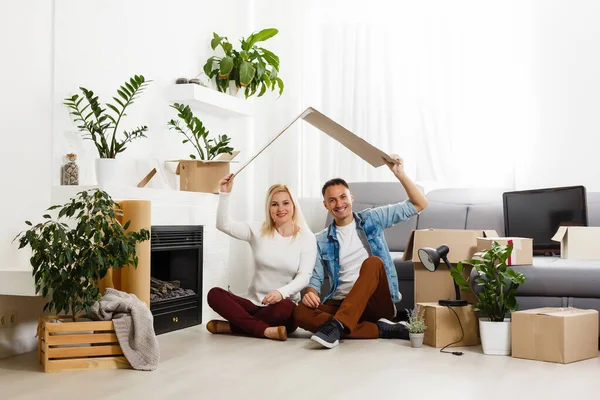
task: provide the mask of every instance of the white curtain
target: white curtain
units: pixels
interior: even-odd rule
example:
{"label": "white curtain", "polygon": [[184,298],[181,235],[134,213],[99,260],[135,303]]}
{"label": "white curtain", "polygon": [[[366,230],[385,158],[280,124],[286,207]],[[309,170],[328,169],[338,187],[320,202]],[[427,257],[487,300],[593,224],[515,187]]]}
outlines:
{"label": "white curtain", "polygon": [[[359,7],[350,7],[341,12],[321,12],[323,5],[312,3],[305,22],[302,71],[302,105],[315,107],[383,151],[400,154],[405,160],[407,173],[427,189],[439,187],[514,187],[515,164],[520,157],[526,157],[520,144],[535,123],[533,108],[533,91],[529,83],[532,35],[526,7],[520,2],[441,1],[437,2],[374,2],[377,12]],[[318,132],[308,124],[303,124],[299,142],[300,163],[299,167],[300,195],[304,197],[320,196],[320,184],[333,177],[341,177],[349,181],[394,181],[394,177],[385,166],[375,169],[328,136]]]}

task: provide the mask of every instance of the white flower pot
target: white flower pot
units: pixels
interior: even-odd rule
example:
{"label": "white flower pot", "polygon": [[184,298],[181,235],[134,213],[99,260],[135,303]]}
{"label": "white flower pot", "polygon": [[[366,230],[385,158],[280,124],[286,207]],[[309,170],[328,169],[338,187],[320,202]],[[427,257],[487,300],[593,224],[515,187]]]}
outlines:
{"label": "white flower pot", "polygon": [[126,170],[125,165],[121,160],[117,159],[100,158],[95,160],[95,168],[97,183],[99,187],[108,186],[130,186],[130,182],[127,181],[128,173]]}
{"label": "white flower pot", "polygon": [[419,348],[422,347],[424,337],[424,333],[409,333],[410,343],[411,343],[411,347],[415,348]]}
{"label": "white flower pot", "polygon": [[231,80],[229,82],[229,87],[228,94],[232,96],[240,98],[245,99],[245,87],[237,88],[235,84],[235,81]]}
{"label": "white flower pot", "polygon": [[510,319],[505,318],[503,322],[492,322],[487,318],[480,318],[479,321],[480,334],[481,338],[483,353],[487,355],[511,355],[511,324]]}

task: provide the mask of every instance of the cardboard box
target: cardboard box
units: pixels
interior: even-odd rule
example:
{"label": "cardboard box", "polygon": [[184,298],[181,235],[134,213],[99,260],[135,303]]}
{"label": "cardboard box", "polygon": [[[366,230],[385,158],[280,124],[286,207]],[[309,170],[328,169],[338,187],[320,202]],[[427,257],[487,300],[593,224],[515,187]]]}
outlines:
{"label": "cardboard box", "polygon": [[598,310],[585,310],[573,308],[558,308],[549,307],[543,308],[512,312],[512,357],[560,363],[568,363],[598,357]]}
{"label": "cardboard box", "polygon": [[533,239],[528,238],[488,237],[477,238],[477,253],[491,248],[494,241],[501,245],[507,245],[511,243],[513,244],[513,251],[507,261],[507,265],[511,266],[516,265],[531,265],[533,261]]}
{"label": "cardboard box", "polygon": [[463,307],[455,307],[451,308],[456,312],[456,316],[448,307],[441,306],[437,303],[419,303],[419,305],[425,309],[425,319],[427,327],[424,337],[424,343],[432,347],[443,347],[460,339],[461,337],[461,331],[459,323],[457,320],[457,314],[464,330],[464,338],[459,342],[449,347],[456,347],[473,346],[479,344],[478,335],[478,321],[471,305]]}
{"label": "cardboard box", "polygon": [[210,193],[218,193],[219,187],[218,183],[224,177],[230,173],[230,164],[233,158],[240,152],[236,151],[231,154],[222,154],[216,159],[207,161],[199,160],[177,160],[178,164],[175,174],[180,175],[180,191],[186,191]]}
{"label": "cardboard box", "polygon": [[[441,299],[456,299],[454,281],[450,274],[449,269],[442,260],[436,272],[431,272],[424,268],[418,257],[418,249],[425,247],[436,248],[443,244],[449,246],[448,260],[452,265],[472,258],[477,249],[477,237],[495,237],[499,235],[493,230],[462,230],[440,229],[414,230],[409,239],[404,255],[404,261],[414,261],[414,277],[415,303],[426,302],[436,302]],[[471,294],[461,292],[461,298],[465,299],[470,303],[475,303],[477,299]],[[464,278],[468,278],[471,270],[470,265],[465,265]]]}
{"label": "cardboard box", "polygon": [[598,243],[600,243],[600,227],[587,227],[561,226],[551,240],[561,243],[561,258],[585,260],[600,260],[600,253],[598,250]]}

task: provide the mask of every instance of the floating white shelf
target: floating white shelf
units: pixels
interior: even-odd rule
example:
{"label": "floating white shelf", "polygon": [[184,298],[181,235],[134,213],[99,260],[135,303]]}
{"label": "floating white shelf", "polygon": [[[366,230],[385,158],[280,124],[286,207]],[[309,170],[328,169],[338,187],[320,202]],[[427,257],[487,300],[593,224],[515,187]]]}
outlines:
{"label": "floating white shelf", "polygon": [[174,84],[167,88],[167,99],[172,102],[183,103],[188,105],[192,108],[202,109],[208,112],[224,117],[247,117],[252,115],[252,107],[248,100],[236,97],[208,88],[195,84]]}
{"label": "floating white shelf", "polygon": [[36,296],[34,280],[32,275],[32,271],[20,270],[0,270],[0,295],[27,296]]}

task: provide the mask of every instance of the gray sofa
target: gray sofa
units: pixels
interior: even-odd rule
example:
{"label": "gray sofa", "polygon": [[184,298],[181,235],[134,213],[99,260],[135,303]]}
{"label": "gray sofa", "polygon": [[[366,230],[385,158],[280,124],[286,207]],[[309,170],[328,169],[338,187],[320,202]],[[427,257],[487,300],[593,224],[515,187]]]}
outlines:
{"label": "gray sofa", "polygon": [[[494,229],[500,235],[504,235],[504,225],[502,201],[502,193],[511,189],[442,189],[430,191],[427,195],[429,206],[419,214],[386,230],[386,239],[396,266],[402,298],[397,307],[400,311],[414,306],[414,272],[412,262],[401,261],[410,233],[415,229],[439,228],[450,229]],[[521,309],[530,309],[544,306],[592,308],[600,311],[600,261],[567,260],[556,257],[536,257],[531,266],[518,266],[513,268],[526,275],[528,281],[518,289],[518,301]],[[400,183],[392,182],[364,182],[350,184],[350,189],[354,197],[354,210],[359,211],[366,208],[402,201],[407,197]],[[600,193],[587,192],[589,226],[600,226]],[[326,224],[331,223],[331,215],[326,218]]]}

